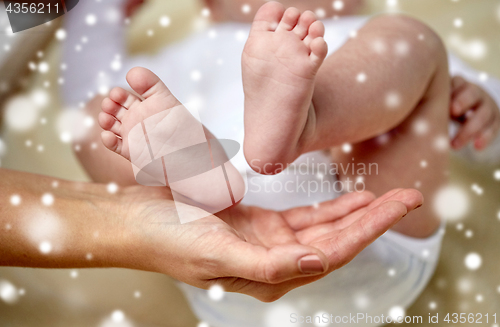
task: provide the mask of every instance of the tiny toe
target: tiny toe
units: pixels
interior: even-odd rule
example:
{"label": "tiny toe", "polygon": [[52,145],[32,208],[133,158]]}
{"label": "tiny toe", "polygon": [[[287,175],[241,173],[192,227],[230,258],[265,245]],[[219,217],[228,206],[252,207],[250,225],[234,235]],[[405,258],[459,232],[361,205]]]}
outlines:
{"label": "tiny toe", "polygon": [[170,92],[166,86],[161,80],[158,76],[148,69],[141,67],[135,67],[128,72],[126,77],[127,81],[133,90],[146,99],[157,93],[161,92],[166,91]]}
{"label": "tiny toe", "polygon": [[311,11],[306,11],[300,16],[299,21],[295,27],[293,31],[303,40],[307,35],[309,30],[310,25],[316,21],[317,19],[316,14]]}
{"label": "tiny toe", "polygon": [[120,130],[121,124],[122,123],[117,120],[111,115],[104,112],[101,112],[98,117],[98,120],[100,127],[107,131],[110,131],[117,135],[120,135]]}
{"label": "tiny toe", "polygon": [[110,99],[126,109],[130,109],[134,104],[138,104],[142,101],[140,99],[131,93],[119,87],[116,87],[111,90],[109,97]]}
{"label": "tiny toe", "polygon": [[310,56],[312,61],[318,65],[322,63],[326,57],[326,56],[328,52],[328,48],[327,44],[323,38],[324,37],[318,37],[313,40],[312,41],[310,45],[311,50],[311,54]]}
{"label": "tiny toe", "polygon": [[255,16],[254,21],[252,25],[252,31],[275,31],[279,23],[282,18],[285,11],[285,7],[280,3],[273,1],[265,4],[259,9]]}
{"label": "tiny toe", "polygon": [[127,111],[127,109],[115,102],[109,98],[105,98],[102,102],[101,107],[103,112],[107,113],[113,116],[117,119],[121,121],[123,117]]}
{"label": "tiny toe", "polygon": [[110,150],[119,154],[121,154],[122,143],[123,141],[113,133],[109,131],[105,131],[101,133],[101,138],[103,143],[106,148]]}
{"label": "tiny toe", "polygon": [[277,31],[291,31],[296,25],[298,21],[300,16],[300,12],[297,8],[291,7],[285,11],[285,12],[278,26]]}
{"label": "tiny toe", "polygon": [[316,21],[312,23],[309,28],[308,35],[312,37],[314,39],[318,37],[324,37],[325,32],[325,28],[324,24],[320,21]]}
{"label": "tiny toe", "polygon": [[308,31],[308,35],[305,37],[304,41],[307,46],[310,46],[311,42],[315,39],[319,37],[323,37],[325,32],[325,28],[323,23],[320,21],[315,21],[315,22],[311,24]]}

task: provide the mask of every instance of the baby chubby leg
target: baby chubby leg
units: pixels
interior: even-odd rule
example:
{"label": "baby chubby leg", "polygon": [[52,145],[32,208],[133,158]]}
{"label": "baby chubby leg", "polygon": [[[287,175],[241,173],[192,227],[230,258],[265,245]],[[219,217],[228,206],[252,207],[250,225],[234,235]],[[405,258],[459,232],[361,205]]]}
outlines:
{"label": "baby chubby leg", "polygon": [[398,15],[386,15],[374,18],[358,31],[356,36],[352,38],[337,51],[327,58],[318,73],[313,98],[313,102],[315,117],[313,126],[315,133],[304,141],[306,150],[310,151],[348,143],[358,143],[382,134],[398,126],[415,111],[422,102],[435,102],[438,97],[440,102],[434,105],[440,116],[440,122],[444,123],[449,115],[446,111],[449,99],[449,78],[446,51],[440,38],[429,28],[415,19]]}
{"label": "baby chubby leg", "polygon": [[[352,150],[347,152],[338,147],[334,151],[334,159],[345,167],[349,164],[372,166],[370,174],[358,176],[348,169],[342,178],[354,180],[362,176],[367,189],[379,195],[398,187],[416,187],[423,193],[426,203],[419,209],[402,219],[392,230],[414,237],[428,237],[439,227],[439,219],[433,210],[434,195],[447,182],[448,156],[448,131],[450,87],[446,53],[438,36],[421,23],[410,18],[398,16],[380,16],[370,22],[358,32],[358,36],[350,41],[345,46],[328,58],[319,74],[314,98],[314,102],[318,117],[318,137],[316,146],[321,146],[321,136],[326,137],[328,127],[330,144],[352,143]],[[330,127],[320,125],[326,120],[331,122]],[[350,65],[341,65],[349,59]]]}
{"label": "baby chubby leg", "polygon": [[[279,26],[274,33],[272,22],[283,21],[288,22],[283,29],[289,34],[292,26],[300,26],[300,20],[308,16],[289,9],[286,13],[277,3],[268,3],[257,14],[248,45],[269,43],[269,45],[255,50],[251,56],[244,52],[243,63],[245,94],[245,155],[252,168],[277,167],[290,163],[303,153],[334,147],[347,143],[354,144],[354,160],[379,164],[380,175],[364,177],[367,188],[379,195],[393,188],[414,186],[417,181],[422,183],[421,190],[429,199],[446,180],[447,150],[434,146],[447,132],[449,93],[449,79],[446,53],[440,38],[425,25],[411,18],[397,15],[376,17],[359,30],[356,35],[324,61],[313,78],[314,84],[312,102],[308,104],[310,83],[295,83],[298,75],[291,67],[302,67],[290,58],[302,56],[300,51],[281,52],[286,47],[274,45],[293,41],[292,37],[280,38]],[[418,213],[413,213],[394,228],[400,232],[424,238],[434,231],[440,223],[428,206]],[[396,135],[387,148],[378,147],[373,139],[390,131]],[[340,162],[352,164],[352,154],[339,155]],[[415,137],[413,127],[416,123],[417,130],[426,130],[425,137]],[[267,174],[279,173],[279,169],[271,169]],[[268,63],[267,69],[253,69],[263,66]],[[321,32],[315,39],[320,40]],[[260,92],[252,92],[260,87]],[[277,77],[286,77],[277,81]]]}

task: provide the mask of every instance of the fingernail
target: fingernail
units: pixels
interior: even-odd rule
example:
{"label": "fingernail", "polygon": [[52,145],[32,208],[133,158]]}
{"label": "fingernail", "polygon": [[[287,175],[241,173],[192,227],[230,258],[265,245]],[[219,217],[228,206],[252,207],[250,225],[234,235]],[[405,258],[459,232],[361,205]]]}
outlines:
{"label": "fingernail", "polygon": [[299,260],[299,269],[302,273],[307,274],[313,274],[320,273],[324,271],[324,268],[322,263],[320,259],[317,255],[307,255]]}

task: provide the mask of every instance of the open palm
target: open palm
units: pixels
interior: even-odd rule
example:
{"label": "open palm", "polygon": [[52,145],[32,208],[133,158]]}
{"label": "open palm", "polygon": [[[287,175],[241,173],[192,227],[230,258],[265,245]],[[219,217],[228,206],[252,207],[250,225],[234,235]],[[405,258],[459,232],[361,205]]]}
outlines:
{"label": "open palm", "polygon": [[[207,289],[216,282],[227,291],[247,294],[264,301],[274,301],[293,289],[321,278],[351,261],[356,255],[390,228],[409,212],[422,204],[422,197],[419,191],[396,189],[377,199],[369,192],[347,194],[337,199],[325,202],[315,207],[303,207],[279,212],[241,205],[237,205],[222,212],[188,224],[179,225],[174,204],[166,189],[135,187],[131,195],[129,215],[127,221],[134,225],[134,234],[146,245],[140,248],[141,265],[139,269],[161,272],[194,286]],[[302,270],[299,263],[302,258],[309,259],[316,255],[319,260],[319,268]]]}

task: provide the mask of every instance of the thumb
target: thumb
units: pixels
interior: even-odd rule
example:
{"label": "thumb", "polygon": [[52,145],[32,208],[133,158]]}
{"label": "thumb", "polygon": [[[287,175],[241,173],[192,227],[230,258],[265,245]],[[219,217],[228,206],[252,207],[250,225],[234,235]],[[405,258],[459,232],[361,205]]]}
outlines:
{"label": "thumb", "polygon": [[266,248],[262,246],[257,246],[246,242],[242,242],[237,245],[233,245],[224,251],[224,261],[221,268],[224,273],[228,276],[239,277],[249,280],[271,284],[277,284],[291,279],[322,274],[328,270],[328,260],[324,253],[317,249],[312,247],[298,244],[287,244],[274,246],[271,248]]}

